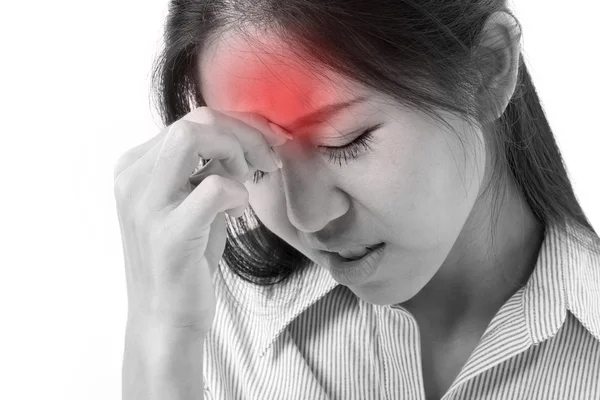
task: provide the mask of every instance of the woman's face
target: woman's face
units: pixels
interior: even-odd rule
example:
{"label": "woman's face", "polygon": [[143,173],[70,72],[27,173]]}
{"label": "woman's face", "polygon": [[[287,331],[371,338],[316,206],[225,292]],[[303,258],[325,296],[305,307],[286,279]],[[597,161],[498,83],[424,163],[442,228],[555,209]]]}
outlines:
{"label": "woman's face", "polygon": [[[284,165],[276,172],[266,173],[260,182],[247,181],[245,185],[250,195],[250,204],[258,217],[266,227],[310,259],[326,268],[322,252],[314,248],[321,245],[357,247],[385,242],[386,248],[374,272],[366,268],[351,273],[331,273],[334,278],[364,300],[376,304],[396,304],[410,299],[427,284],[449,256],[474,206],[484,179],[486,160],[483,140],[480,130],[449,114],[442,114],[456,132],[416,111],[405,108],[379,93],[345,81],[329,73],[329,79],[317,81],[282,50],[277,58],[235,37],[224,37],[203,52],[201,59],[202,92],[208,106],[217,109],[258,113],[277,125],[288,128],[295,139],[275,149]],[[294,122],[304,115],[330,104],[352,100],[363,95],[363,101],[341,109],[338,113],[327,117],[324,123],[299,126]],[[359,137],[364,130],[375,126],[368,147],[359,146],[346,155],[331,156],[322,146],[338,147],[346,145]]]}

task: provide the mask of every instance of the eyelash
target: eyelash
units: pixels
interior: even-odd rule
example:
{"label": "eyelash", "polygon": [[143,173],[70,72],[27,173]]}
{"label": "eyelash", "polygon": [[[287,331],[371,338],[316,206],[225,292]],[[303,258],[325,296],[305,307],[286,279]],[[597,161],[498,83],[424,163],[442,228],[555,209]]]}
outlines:
{"label": "eyelash", "polygon": [[[324,150],[329,156],[329,162],[339,162],[340,168],[342,157],[347,165],[349,163],[348,158],[355,160],[362,152],[360,147],[364,147],[364,151],[372,150],[369,144],[373,139],[372,132],[378,129],[383,124],[378,124],[371,127],[362,132],[355,140],[343,146],[337,147],[319,146],[328,150]],[[253,181],[255,184],[261,181],[266,173],[263,171],[257,170],[254,175]]]}

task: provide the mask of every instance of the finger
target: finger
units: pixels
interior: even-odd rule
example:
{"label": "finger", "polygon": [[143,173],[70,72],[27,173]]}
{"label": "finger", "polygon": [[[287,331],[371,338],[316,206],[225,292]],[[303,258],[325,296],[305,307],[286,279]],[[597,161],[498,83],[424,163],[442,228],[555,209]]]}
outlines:
{"label": "finger", "polygon": [[152,137],[152,138],[145,142],[128,150],[120,156],[115,164],[114,169],[114,179],[115,183],[121,172],[122,172],[134,164],[139,160],[147,153],[160,141],[164,138],[168,131],[168,128],[164,128],[159,134]]}
{"label": "finger", "polygon": [[[257,168],[269,173],[279,169],[272,157],[270,145],[263,133],[247,123],[239,119],[206,107],[198,107],[172,125],[163,140],[152,171],[149,187],[151,198],[156,200],[160,206],[167,204],[180,189],[188,185],[188,179],[198,164],[199,158],[208,159],[217,158],[225,169],[239,182],[246,182],[250,168]],[[269,124],[259,116],[247,117],[254,124]],[[270,132],[273,139],[277,134]]]}
{"label": "finger", "polygon": [[215,109],[224,114],[231,116],[240,120],[253,127],[263,134],[271,147],[277,147],[282,145],[288,140],[293,140],[293,136],[288,133],[282,128],[275,124],[269,121],[264,117],[261,114],[249,112],[237,112],[220,109]]}
{"label": "finger", "polygon": [[214,277],[216,270],[224,252],[224,249],[226,244],[226,240],[222,240],[222,238],[226,238],[227,234],[227,225],[225,215],[221,211],[211,223],[209,236],[207,246],[205,250],[204,255],[208,263],[208,267],[210,271],[211,277]]}
{"label": "finger", "polygon": [[[232,176],[222,165],[218,159],[211,159],[208,163],[203,166],[189,178],[189,182],[193,185],[197,185],[203,180],[210,175],[216,174],[230,179],[237,180],[236,177]],[[254,173],[256,169],[249,165],[249,172],[244,180],[239,182],[244,182],[250,178]]]}
{"label": "finger", "polygon": [[229,172],[239,180],[243,180],[248,173],[249,168],[245,159],[243,150],[238,140],[232,135],[225,132],[219,132],[219,127],[211,123],[196,123],[182,119],[172,124],[160,147],[152,172],[148,188],[150,198],[163,205],[165,201],[170,201],[172,196],[188,183],[188,179],[198,164],[200,158],[209,159],[215,158],[221,160],[226,161]]}
{"label": "finger", "polygon": [[[253,166],[258,169],[267,172],[274,172],[279,168],[272,158],[270,148],[275,145],[279,145],[287,139],[281,135],[277,134],[270,129],[268,121],[258,114],[254,113],[235,112],[210,109],[215,114],[214,124],[220,127],[226,132],[233,134],[239,141],[243,150],[245,159]],[[201,110],[197,109],[185,115],[184,119],[196,122],[200,118],[206,117]],[[228,168],[229,160],[222,160],[223,167]],[[258,126],[262,131],[257,129]]]}
{"label": "finger", "polygon": [[226,212],[237,215],[231,215],[237,217],[248,206],[249,194],[244,185],[239,182],[222,177],[218,175],[211,175],[205,179],[185,198],[183,202],[170,213],[168,217],[171,223],[177,223],[177,231],[184,235],[183,237],[194,237],[194,234],[204,229],[210,225],[219,212]]}

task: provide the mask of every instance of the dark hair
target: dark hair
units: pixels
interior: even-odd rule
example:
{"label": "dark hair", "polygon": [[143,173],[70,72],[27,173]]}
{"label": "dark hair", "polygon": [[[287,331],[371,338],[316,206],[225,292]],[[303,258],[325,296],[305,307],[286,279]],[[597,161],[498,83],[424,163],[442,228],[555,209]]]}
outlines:
{"label": "dark hair", "polygon": [[[476,51],[484,24],[492,13],[503,10],[515,18],[503,0],[378,0],[360,1],[338,0],[172,0],[170,6],[164,34],[165,48],[154,63],[153,84],[160,114],[164,124],[168,126],[196,107],[206,106],[198,85],[198,53],[223,32],[234,29],[244,34],[244,27],[261,28],[276,35],[303,59],[310,59],[352,80],[372,88],[406,105],[441,120],[435,109],[442,109],[481,123],[485,111],[475,94],[481,82],[485,55]],[[599,238],[581,208],[573,190],[560,152],[521,53],[516,88],[505,112],[490,124],[486,144],[494,160],[492,176],[485,190],[494,190],[494,205],[503,200],[506,179],[509,173],[544,228],[554,225],[571,236],[566,224],[574,224],[595,241]],[[313,262],[264,227],[249,206],[243,219],[227,218],[227,240],[222,260],[236,275],[249,282],[264,286],[282,282]]]}

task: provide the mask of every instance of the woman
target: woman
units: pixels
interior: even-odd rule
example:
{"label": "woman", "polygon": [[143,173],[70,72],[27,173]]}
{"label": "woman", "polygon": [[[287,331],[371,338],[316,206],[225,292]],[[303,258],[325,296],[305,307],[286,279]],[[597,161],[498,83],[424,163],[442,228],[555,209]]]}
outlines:
{"label": "woman", "polygon": [[600,240],[579,205],[521,53],[521,28],[504,1],[477,0],[261,1],[172,1],[165,33],[165,47],[154,74],[165,131],[125,154],[115,166],[115,185],[126,260],[129,308],[123,375],[123,398],[211,399],[600,399]]}

